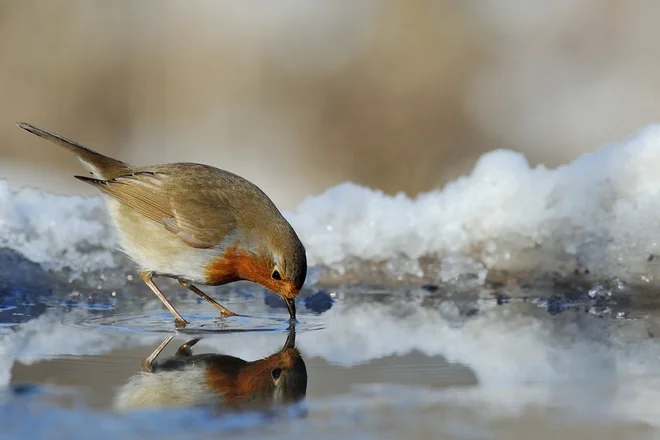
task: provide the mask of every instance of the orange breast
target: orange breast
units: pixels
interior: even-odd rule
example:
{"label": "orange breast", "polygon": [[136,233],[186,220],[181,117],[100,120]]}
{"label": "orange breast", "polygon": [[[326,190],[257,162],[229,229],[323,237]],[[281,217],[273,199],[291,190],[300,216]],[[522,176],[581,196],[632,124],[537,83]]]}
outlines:
{"label": "orange breast", "polygon": [[240,280],[237,267],[239,259],[245,257],[240,254],[235,247],[227,249],[225,253],[211,261],[207,266],[205,272],[205,278],[206,284],[215,286]]}
{"label": "orange breast", "polygon": [[238,403],[236,388],[237,388],[235,376],[225,374],[221,371],[218,371],[214,368],[207,368],[206,375],[206,380],[209,387],[223,399],[224,403],[234,406]]}
{"label": "orange breast", "polygon": [[207,266],[205,272],[206,283],[209,285],[218,285],[225,284],[241,280],[246,280],[262,284],[266,281],[270,280],[270,266],[264,262],[263,259],[242,250],[236,245],[227,249],[224,254],[211,261]]}
{"label": "orange breast", "polygon": [[268,369],[268,365],[262,366],[263,360],[252,363],[247,363],[236,371],[224,364],[210,365],[206,371],[206,382],[210,389],[223,398],[224,403],[236,407],[244,404],[262,402],[272,398],[272,380]]}

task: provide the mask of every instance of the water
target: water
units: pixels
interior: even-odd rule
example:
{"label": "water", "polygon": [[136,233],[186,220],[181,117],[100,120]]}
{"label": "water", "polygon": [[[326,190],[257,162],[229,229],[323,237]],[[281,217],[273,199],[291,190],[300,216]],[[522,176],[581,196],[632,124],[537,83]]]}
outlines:
{"label": "water", "polygon": [[359,289],[328,286],[306,289],[300,301],[296,340],[308,370],[307,394],[304,402],[264,412],[228,413],[206,407],[148,409],[122,413],[112,408],[116,392],[140,369],[141,362],[168,336],[175,336],[160,357],[171,356],[179,345],[196,336],[203,338],[194,348],[195,353],[218,352],[249,360],[260,359],[280,349],[288,336],[286,309],[270,294],[248,283],[212,290],[217,298],[243,316],[216,319],[213,308],[167,282],[164,289],[192,325],[177,331],[171,317],[144,286],[129,286],[122,292],[92,292],[95,298],[119,298],[108,308],[104,301],[82,301],[90,292],[60,298],[57,291],[39,301],[4,294],[3,321],[11,314],[16,322],[1,329],[3,360],[9,383],[0,400],[0,434],[7,438],[88,438],[92,429],[96,439],[161,437],[210,438],[229,431],[237,438],[517,438],[561,436],[565,438],[655,438],[658,434],[660,386],[657,299],[646,292],[629,289],[594,299],[593,288],[516,289],[486,286],[456,295],[457,288],[449,285],[400,288]]}

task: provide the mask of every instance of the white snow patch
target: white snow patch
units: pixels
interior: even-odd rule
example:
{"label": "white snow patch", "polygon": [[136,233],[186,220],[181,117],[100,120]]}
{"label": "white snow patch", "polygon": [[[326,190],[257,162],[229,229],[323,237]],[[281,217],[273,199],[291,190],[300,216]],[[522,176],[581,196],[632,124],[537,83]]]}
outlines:
{"label": "white snow patch", "polygon": [[471,174],[456,180],[442,189],[422,194],[413,199],[400,194],[392,197],[377,191],[347,183],[332,188],[322,195],[310,197],[288,216],[307,246],[310,263],[333,266],[347,259],[385,260],[402,253],[414,259],[424,256],[458,259],[458,268],[466,266],[465,256],[489,268],[514,264],[524,265],[530,250],[538,249],[551,255],[571,254],[593,272],[622,277],[643,276],[650,279],[655,273],[647,261],[649,255],[658,252],[658,235],[660,224],[660,124],[646,128],[622,143],[605,147],[596,153],[580,157],[571,163],[553,170],[540,166],[530,167],[522,154],[504,150],[491,151],[480,158]]}
{"label": "white snow patch", "polygon": [[31,260],[41,264],[48,269],[60,270],[66,268],[74,269],[79,272],[116,267],[118,252],[114,251],[115,236],[100,197],[62,196],[42,193],[32,188],[26,188],[14,193],[6,180],[0,180],[0,247],[8,247],[18,251]]}

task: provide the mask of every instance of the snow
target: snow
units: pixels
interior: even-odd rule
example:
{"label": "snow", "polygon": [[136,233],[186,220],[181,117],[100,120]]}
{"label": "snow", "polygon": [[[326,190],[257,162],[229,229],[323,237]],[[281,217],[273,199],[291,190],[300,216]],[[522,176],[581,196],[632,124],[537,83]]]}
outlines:
{"label": "snow", "polygon": [[481,157],[471,173],[440,189],[411,198],[402,195],[390,196],[348,183],[330,189],[324,194],[308,198],[289,217],[308,247],[309,259],[313,264],[336,265],[351,258],[375,261],[389,259],[401,253],[412,259],[434,255],[451,266],[454,259],[459,270],[468,262],[482,266],[482,272],[491,269],[529,269],[534,260],[530,255],[553,257],[547,270],[564,261],[561,257],[568,255],[581,265],[604,276],[617,276],[637,281],[648,281],[659,274],[647,258],[658,251],[657,233],[660,229],[660,175],[656,172],[660,166],[660,126],[649,126],[630,138],[618,144],[606,146],[593,154],[583,156],[564,166],[551,170],[541,166],[531,167],[522,154],[505,150],[489,152]]}
{"label": "snow", "polygon": [[32,188],[24,189],[14,193],[5,179],[0,184],[0,247],[7,247],[19,252],[29,259],[49,269],[60,270],[67,268],[80,272],[116,267],[119,262],[118,253],[114,249],[115,237],[106,214],[102,199],[98,197],[62,196],[42,193]]}

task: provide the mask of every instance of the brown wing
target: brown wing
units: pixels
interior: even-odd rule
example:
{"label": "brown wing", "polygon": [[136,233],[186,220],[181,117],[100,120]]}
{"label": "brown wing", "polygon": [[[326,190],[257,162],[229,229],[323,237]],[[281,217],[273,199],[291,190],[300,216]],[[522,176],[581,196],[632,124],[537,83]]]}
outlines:
{"label": "brown wing", "polygon": [[190,185],[190,188],[179,185],[176,179],[165,173],[150,171],[138,171],[105,181],[78,176],[76,178],[91,184],[147,218],[162,225],[166,230],[176,235],[185,243],[194,248],[210,248],[216,246],[221,240],[232,232],[236,224],[234,216],[217,193],[213,191],[199,191],[200,185]]}
{"label": "brown wing", "polygon": [[211,353],[202,354],[187,356],[176,356],[165,359],[157,363],[156,371],[174,371],[183,369],[192,365],[200,365],[212,366],[214,373],[220,378],[227,378],[232,379],[236,377],[240,371],[248,362],[242,359],[227,355]]}

